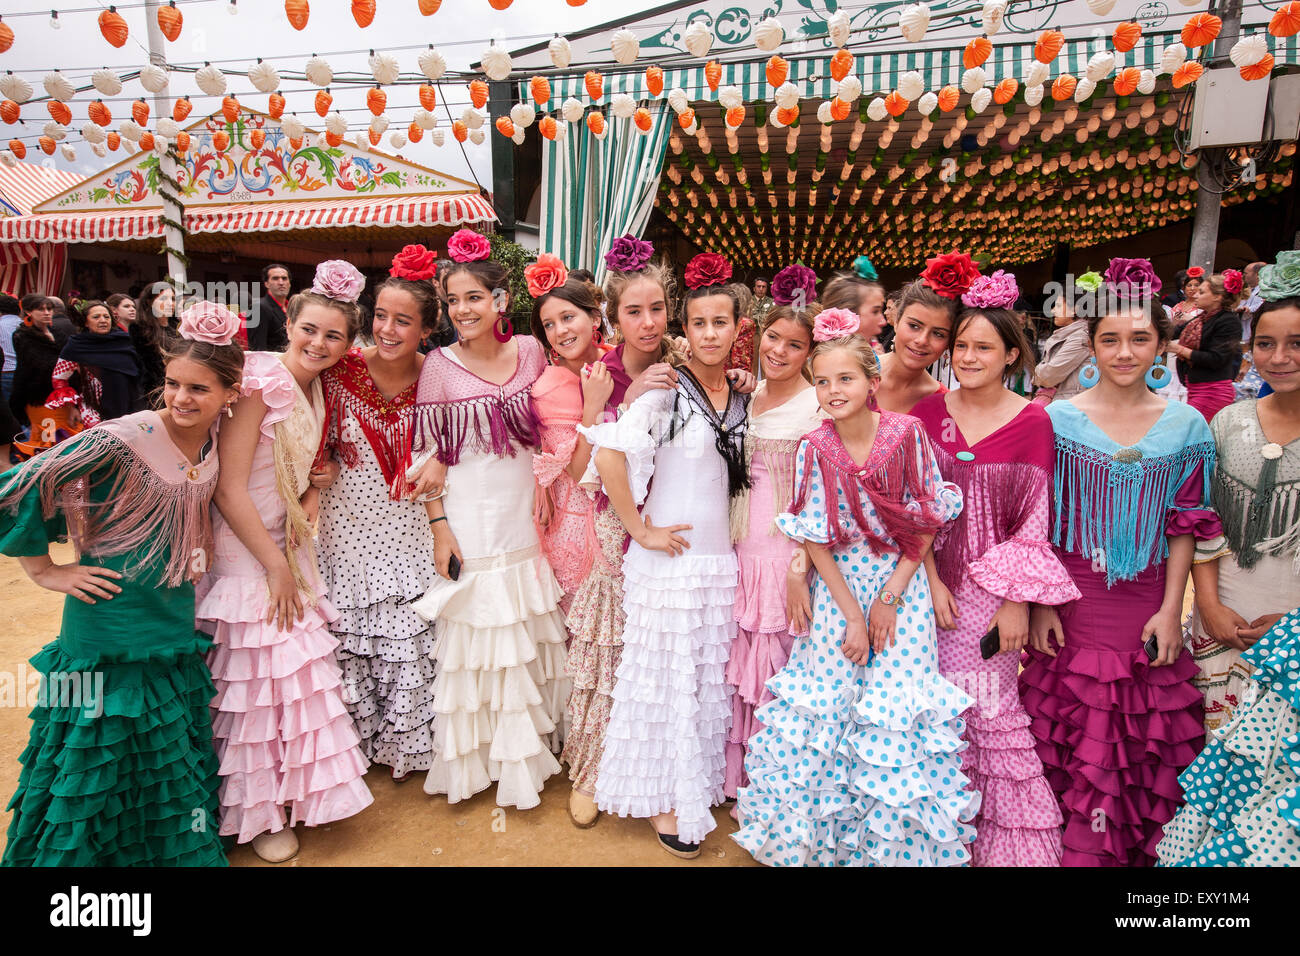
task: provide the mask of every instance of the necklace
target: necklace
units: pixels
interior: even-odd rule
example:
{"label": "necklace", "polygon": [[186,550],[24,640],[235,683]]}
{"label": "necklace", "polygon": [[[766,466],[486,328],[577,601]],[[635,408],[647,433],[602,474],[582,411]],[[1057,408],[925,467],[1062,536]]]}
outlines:
{"label": "necklace", "polygon": [[722,385],[716,387],[712,386],[705,382],[701,381],[705,388],[713,392],[721,392],[725,389],[727,384],[724,377],[724,381]]}

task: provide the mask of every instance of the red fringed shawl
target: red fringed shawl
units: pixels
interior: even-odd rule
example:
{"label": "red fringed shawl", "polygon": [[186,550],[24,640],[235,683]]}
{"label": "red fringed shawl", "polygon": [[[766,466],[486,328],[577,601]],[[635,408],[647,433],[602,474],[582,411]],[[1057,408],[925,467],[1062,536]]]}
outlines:
{"label": "red fringed shawl", "polygon": [[361,463],[357,447],[345,434],[344,424],[348,413],[355,419],[373,450],[393,500],[402,500],[407,485],[404,465],[411,438],[411,427],[418,383],[413,383],[390,400],[384,397],[375,384],[361,351],[353,348],[337,365],[326,371],[322,377],[326,406],[324,449],[338,455],[345,466],[355,468]]}

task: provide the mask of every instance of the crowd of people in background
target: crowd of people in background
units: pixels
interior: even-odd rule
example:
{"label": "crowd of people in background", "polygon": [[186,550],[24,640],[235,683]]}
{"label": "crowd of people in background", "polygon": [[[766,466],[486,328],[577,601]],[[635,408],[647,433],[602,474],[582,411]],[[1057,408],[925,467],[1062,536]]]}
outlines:
{"label": "crowd of people in background", "polygon": [[[458,231],[441,261],[421,245],[402,249],[363,315],[364,276],[345,261],[322,262],[310,288],[292,295],[289,269],[268,265],[256,324],[210,302],[180,303],[171,287],[81,304],[72,333],[59,331],[56,299],[28,295],[0,320],[11,443],[26,462],[0,478],[0,546],[40,585],[69,594],[61,637],[33,660],[42,672],[97,666],[121,696],[113,722],[89,725],[68,709],[37,709],[10,825],[6,864],[223,864],[225,836],[278,863],[298,853],[297,825],[328,825],[372,803],[364,773],[372,763],[453,803],[494,787],[499,806],[536,807],[546,780],[568,767],[572,823],[594,827],[603,813],[648,819],[664,852],[690,860],[729,804],[738,845],[767,865],[1111,865],[1300,863],[1300,252],[1221,274],[1187,269],[1166,301],[1149,260],[1115,258],[1052,300],[1044,334],[1013,274],[954,251],[891,291],[865,256],[824,280],[799,263],[742,285],[725,258],[705,252],[676,272],[632,235],[614,243],[603,285],[545,253],[523,272],[532,303],[528,332],[512,326],[510,274],[481,235]],[[54,565],[47,545],[64,532],[79,542],[79,564]],[[188,825],[193,807],[206,806],[220,825],[200,834]],[[75,483],[78,521],[58,524]],[[1187,582],[1195,584],[1195,613],[1183,618]]]}

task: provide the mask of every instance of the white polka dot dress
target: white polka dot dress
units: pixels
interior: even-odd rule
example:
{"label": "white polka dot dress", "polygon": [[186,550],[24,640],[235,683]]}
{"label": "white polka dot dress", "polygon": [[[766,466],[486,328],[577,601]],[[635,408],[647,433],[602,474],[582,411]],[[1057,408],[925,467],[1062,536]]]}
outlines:
{"label": "white polka dot dress", "polygon": [[1200,755],[1179,778],[1188,802],[1166,826],[1157,853],[1161,865],[1198,866],[1300,866],[1300,612],[1292,611],[1242,655],[1255,670],[1232,720],[1215,732]]}
{"label": "white polka dot dress", "polygon": [[[840,650],[848,622],[819,575],[814,584],[811,636],[796,642],[786,666],[766,684],[776,698],[756,713],[764,728],[751,741],[745,765],[751,785],[740,790],[737,804],[742,828],[733,838],[760,862],[776,866],[950,866],[968,864],[979,795],[966,790],[968,780],[961,771],[963,713],[974,701],[940,675],[929,583],[921,567],[901,597],[903,610],[897,616],[894,643],[864,666],[852,664]],[[897,552],[876,553],[862,540],[832,548],[833,559],[860,605],[868,610],[899,561]],[[777,517],[784,533],[797,540],[828,541],[827,497],[821,474],[814,473],[805,509]],[[807,441],[798,451],[796,487],[812,464]],[[886,534],[868,497],[862,493],[862,509],[881,537]],[[847,519],[847,506],[839,502],[839,519]],[[948,507],[960,509],[958,492]]]}

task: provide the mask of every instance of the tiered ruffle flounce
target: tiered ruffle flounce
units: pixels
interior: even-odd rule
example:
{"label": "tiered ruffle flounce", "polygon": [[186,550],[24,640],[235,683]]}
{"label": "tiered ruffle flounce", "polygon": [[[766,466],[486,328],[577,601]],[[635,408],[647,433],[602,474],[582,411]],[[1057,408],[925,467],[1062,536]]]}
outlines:
{"label": "tiered ruffle flounce", "polygon": [[32,658],[31,665],[43,675],[86,675],[92,682],[102,674],[102,699],[89,708],[87,698],[50,701],[78,706],[36,706],[28,745],[19,758],[22,766],[17,790],[8,808],[13,812],[3,861],[5,866],[225,866],[226,860],[217,831],[217,759],[212,749],[209,705],[214,689],[201,655],[211,644],[200,634],[193,641],[142,656],[117,655],[86,659],[72,658],[54,641]]}
{"label": "tiered ruffle flounce", "polygon": [[1242,656],[1256,669],[1232,721],[1214,734],[1203,751],[1180,778],[1188,802],[1165,828],[1158,850],[1161,865],[1202,866],[1300,866],[1300,610],[1285,617]]}
{"label": "tiered ruffle flounce", "polygon": [[960,764],[962,722],[959,715],[972,704],[968,697],[934,672],[902,684],[873,679],[874,669],[861,669],[853,683],[828,683],[806,663],[813,655],[794,654],[785,668],[767,684],[777,698],[759,712],[764,727],[751,741],[747,764],[752,785],[739,796],[741,829],[733,838],[759,861],[774,866],[888,865],[893,866],[954,866],[968,862],[975,829],[969,825],[979,806],[979,795],[967,791]]}
{"label": "tiered ruffle flounce", "polygon": [[1065,822],[1063,865],[1151,866],[1164,824],[1171,819],[1184,798],[1177,776],[1195,757],[1203,741],[1200,694],[1189,682],[1197,670],[1190,654],[1181,654],[1173,665],[1151,668],[1136,637],[1131,650],[1114,650],[1071,643],[1067,642],[1054,659],[1030,650],[1030,660],[1020,676],[1020,691],[1048,782],[1060,802]]}
{"label": "tiered ruffle flounce", "polygon": [[552,572],[536,545],[519,554],[468,561],[457,583],[441,579],[413,607],[424,619],[436,621],[434,655],[438,670],[434,683],[434,758],[423,788],[430,794],[445,794],[452,804],[497,784],[496,804],[527,809],[538,806],[544,780],[561,769],[552,752],[559,749],[557,726],[562,717],[569,687],[565,672],[565,631],[557,607],[561,592]]}
{"label": "tiered ruffle flounce", "polygon": [[726,736],[732,710],[724,674],[735,627],[733,615],[737,577],[735,555],[682,555],[663,562],[634,548],[624,565],[625,584],[623,650],[613,691],[614,701],[596,786],[596,801],[601,810],[623,816],[646,817],[675,812],[679,839],[686,843],[699,843],[716,825],[709,808],[723,801]]}
{"label": "tiered ruffle flounce", "polygon": [[286,826],[285,809],[290,809],[289,824],[323,825],[354,815],[374,801],[363,779],[368,765],[344,702],[341,671],[334,655],[339,643],[329,634],[328,623],[338,615],[319,588],[315,605],[307,607],[288,632],[265,622],[269,600],[263,580],[229,575],[205,578],[199,585],[197,612],[200,627],[213,635],[214,646],[207,660],[217,689],[213,729],[221,775],[221,835],[236,835],[242,844],[265,832],[277,832]]}

